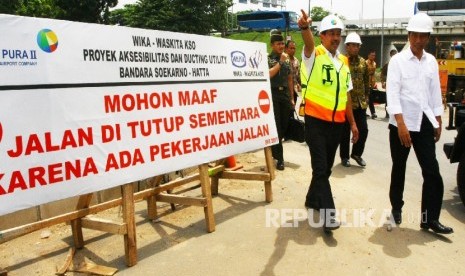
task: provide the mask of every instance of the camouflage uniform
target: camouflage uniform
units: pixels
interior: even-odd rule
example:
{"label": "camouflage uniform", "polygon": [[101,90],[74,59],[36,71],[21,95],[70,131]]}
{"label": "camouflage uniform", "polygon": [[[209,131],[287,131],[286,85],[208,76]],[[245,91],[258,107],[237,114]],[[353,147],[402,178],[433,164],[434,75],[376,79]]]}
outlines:
{"label": "camouflage uniform", "polygon": [[[357,57],[348,59],[353,86],[353,90],[350,91],[350,95],[352,100],[352,106],[353,114],[359,133],[359,140],[352,146],[352,155],[360,157],[362,156],[367,138],[368,130],[366,116],[366,110],[368,105],[367,101],[370,91],[370,79],[368,66],[364,58],[357,56]],[[350,147],[350,125],[346,122],[341,138],[340,149],[340,160],[349,159]]]}

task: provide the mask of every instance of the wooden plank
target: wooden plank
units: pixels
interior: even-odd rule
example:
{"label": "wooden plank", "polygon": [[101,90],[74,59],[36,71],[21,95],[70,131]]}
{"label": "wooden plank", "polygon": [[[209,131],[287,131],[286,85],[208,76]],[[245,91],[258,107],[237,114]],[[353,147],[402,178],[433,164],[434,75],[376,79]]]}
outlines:
{"label": "wooden plank", "polygon": [[164,191],[170,190],[182,185],[190,183],[196,181],[198,181],[199,177],[199,173],[195,173],[195,174],[185,177],[176,179],[176,180],[171,181],[166,184],[164,184],[154,188],[155,193],[160,193]]}
{"label": "wooden plank", "polygon": [[[84,247],[84,242],[81,223],[80,218],[78,218],[70,221],[72,232],[74,244],[77,249],[80,249]],[[77,207],[76,205],[76,210],[79,210],[84,209],[89,207],[92,197],[92,193],[89,194],[81,195],[78,200]]]}
{"label": "wooden plank", "polygon": [[211,193],[210,178],[208,172],[208,164],[203,164],[199,166],[199,173],[201,185],[202,194],[206,201],[206,204],[204,208],[205,217],[207,229],[207,231],[211,233],[215,231],[215,221],[213,212],[212,199]]}
{"label": "wooden plank", "polygon": [[220,178],[218,174],[217,174],[211,177],[211,194],[214,196],[218,195],[219,191],[219,178]]}
{"label": "wooden plank", "polygon": [[224,171],[221,175],[220,179],[221,178],[228,179],[247,180],[266,181],[270,181],[271,177],[269,173],[261,172],[252,172],[232,171]]}
{"label": "wooden plank", "polygon": [[58,224],[68,222],[75,219],[84,217],[90,214],[93,214],[121,205],[122,199],[120,198],[103,203],[91,206],[87,208],[71,212],[47,219],[32,223],[5,230],[0,232],[0,244],[30,233],[38,230]]}
{"label": "wooden plank", "polygon": [[126,233],[124,236],[124,241],[126,260],[126,265],[130,267],[137,264],[137,254],[136,233],[135,216],[135,212],[134,193],[132,184],[126,184],[121,187],[122,193],[122,208],[123,220],[127,227]]}
{"label": "wooden plank", "polygon": [[180,204],[181,205],[205,207],[207,203],[204,198],[196,197],[192,197],[179,195],[169,194],[157,194],[156,197],[157,201],[172,203]]}
{"label": "wooden plank", "polygon": [[161,182],[163,179],[163,175],[160,175],[153,177],[149,183],[150,188],[151,187],[154,187],[159,186]]}
{"label": "wooden plank", "polygon": [[116,222],[109,220],[104,219],[95,217],[87,217],[81,219],[81,224],[83,228],[92,229],[114,234],[122,235],[127,234],[127,231],[126,224],[121,222]]}
{"label": "wooden plank", "polygon": [[219,165],[208,169],[208,172],[209,176],[213,176],[224,171],[225,171],[225,166],[223,165]]}
{"label": "wooden plank", "polygon": [[274,161],[272,155],[271,147],[265,147],[264,150],[265,156],[266,170],[270,175],[270,181],[274,180],[275,178],[275,170]]}
{"label": "wooden plank", "polygon": [[64,263],[60,269],[54,274],[58,275],[65,275],[72,262],[75,251],[75,248],[73,247],[72,246],[69,250]]}
{"label": "wooden plank", "polygon": [[151,196],[153,196],[167,190],[173,189],[179,186],[190,183],[191,182],[196,181],[200,178],[199,177],[198,173],[182,178],[179,178],[168,183],[152,188],[141,191],[134,194],[135,201],[136,200],[145,199]]}
{"label": "wooden plank", "polygon": [[273,199],[272,186],[271,181],[275,179],[275,171],[274,162],[272,156],[271,147],[266,147],[264,150],[265,155],[265,159],[267,168],[267,172],[269,172],[270,176],[270,180],[265,180],[264,184],[265,192],[265,201],[269,203],[273,201]]}
{"label": "wooden plank", "polygon": [[77,267],[70,270],[70,271],[75,272],[85,273],[87,275],[95,275],[110,276],[114,275],[117,271],[117,269],[116,268],[99,265],[93,262],[89,259],[85,257],[83,262],[80,263]]}
{"label": "wooden plank", "polygon": [[212,168],[209,168],[208,173],[211,178],[211,191],[212,195],[218,195],[219,178],[220,178],[222,173],[225,169],[224,163],[224,159],[223,158],[223,162],[217,161],[216,166]]}
{"label": "wooden plank", "polygon": [[264,182],[265,194],[265,201],[269,203],[273,201],[273,197],[271,181],[266,181]]}
{"label": "wooden plank", "polygon": [[[157,211],[156,198],[154,197],[154,193],[146,197],[147,205],[147,214],[149,219],[152,220],[156,219],[157,215]],[[149,190],[157,186],[159,186],[164,176],[160,175],[159,176],[153,177],[149,184]],[[134,196],[136,201],[137,196],[135,195]]]}

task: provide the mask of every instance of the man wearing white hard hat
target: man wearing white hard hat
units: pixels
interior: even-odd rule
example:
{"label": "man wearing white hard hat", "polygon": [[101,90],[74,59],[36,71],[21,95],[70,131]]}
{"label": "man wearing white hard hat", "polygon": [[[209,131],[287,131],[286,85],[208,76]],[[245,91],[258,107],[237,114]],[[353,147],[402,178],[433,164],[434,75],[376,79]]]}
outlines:
{"label": "man wearing white hard hat", "polygon": [[353,88],[350,92],[352,107],[352,111],[359,133],[359,138],[357,142],[353,144],[351,155],[350,152],[350,125],[346,122],[341,138],[340,149],[339,151],[342,165],[346,167],[350,167],[349,155],[360,166],[365,167],[366,163],[362,156],[364,151],[368,133],[368,127],[366,117],[366,110],[368,106],[368,99],[370,91],[369,74],[369,70],[366,61],[359,54],[360,48],[362,43],[359,34],[352,32],[347,35],[345,40],[346,52],[353,85]]}
{"label": "man wearing white hard hat", "polygon": [[421,218],[420,227],[425,230],[430,229],[437,233],[444,234],[453,233],[453,229],[443,225],[439,221],[444,189],[443,183],[435,153],[436,152],[435,143],[440,139],[442,124],[441,117],[443,110],[437,60],[424,50],[428,43],[433,29],[433,22],[429,16],[423,13],[418,13],[409,20],[407,28],[410,46],[406,49],[392,57],[388,70],[386,87],[388,110],[390,116],[389,127],[390,131],[389,138],[392,162],[391,180],[389,193],[394,221],[399,225],[402,221],[403,194],[405,179],[406,163],[412,145],[422,171],[423,179],[421,207]]}
{"label": "man wearing white hard hat", "polygon": [[314,38],[310,29],[311,20],[302,9],[302,15],[298,22],[305,45],[302,54],[301,79],[302,83],[302,93],[305,103],[305,115],[306,141],[310,151],[312,171],[312,178],[305,202],[305,207],[319,210],[324,219],[324,230],[329,231],[339,228],[340,224],[336,219],[335,206],[331,190],[329,179],[345,121],[348,120],[352,131],[353,142],[358,141],[358,131],[352,113],[352,106],[349,92],[352,88],[352,83],[346,57],[339,53],[338,48],[341,41],[341,36],[344,26],[340,19],[334,15],[326,16],[322,21],[320,27],[320,36],[322,45],[315,46]]}

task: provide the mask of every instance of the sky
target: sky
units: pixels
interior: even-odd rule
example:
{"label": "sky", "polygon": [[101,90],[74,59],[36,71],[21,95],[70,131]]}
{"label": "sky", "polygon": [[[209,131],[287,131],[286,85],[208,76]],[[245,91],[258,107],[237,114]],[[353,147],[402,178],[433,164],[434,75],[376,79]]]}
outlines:
{"label": "sky", "polygon": [[[382,12],[383,0],[310,0],[310,6],[313,7],[318,6],[343,16],[347,19],[355,20],[360,19],[382,19]],[[384,0],[384,18],[407,18],[413,15],[414,6],[415,0]],[[287,5],[286,9],[300,13],[300,9],[308,10],[309,0],[287,0]],[[253,5],[237,4],[237,0],[233,8],[234,12],[246,9],[256,8],[258,5]],[[122,8],[126,4],[134,3],[138,0],[119,0],[117,8]]]}

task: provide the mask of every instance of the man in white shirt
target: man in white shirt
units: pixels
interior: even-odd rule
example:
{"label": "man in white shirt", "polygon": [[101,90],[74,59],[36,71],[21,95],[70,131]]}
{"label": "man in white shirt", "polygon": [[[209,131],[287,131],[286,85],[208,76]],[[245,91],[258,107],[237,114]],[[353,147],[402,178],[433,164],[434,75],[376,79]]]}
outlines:
{"label": "man in white shirt", "polygon": [[453,229],[443,225],[439,222],[444,187],[435,153],[435,143],[440,139],[442,123],[441,116],[443,110],[437,62],[435,57],[423,50],[429,42],[430,34],[433,30],[433,23],[430,17],[423,13],[418,13],[410,19],[407,28],[410,47],[392,57],[388,70],[387,79],[387,99],[388,105],[387,109],[390,115],[389,127],[390,131],[389,137],[392,163],[390,190],[390,198],[394,221],[398,224],[402,223],[403,192],[404,188],[406,163],[412,145],[422,170],[423,179],[422,200],[421,206],[422,220],[420,225],[421,229],[432,229],[435,233],[446,234],[453,233]]}
{"label": "man in white shirt", "polygon": [[298,23],[305,46],[302,53],[301,80],[305,87],[302,92],[305,102],[305,119],[306,141],[310,151],[312,170],[312,178],[305,202],[306,207],[324,212],[325,223],[323,227],[326,232],[339,228],[340,224],[335,217],[335,205],[332,195],[329,179],[345,121],[347,119],[351,128],[354,144],[358,139],[358,130],[352,114],[352,106],[350,94],[353,86],[346,57],[339,53],[337,49],[342,39],[341,34],[344,28],[342,21],[336,15],[329,15],[323,18],[320,27],[320,33],[321,45],[315,46],[315,41],[310,29],[311,19],[302,9],[302,15]]}

